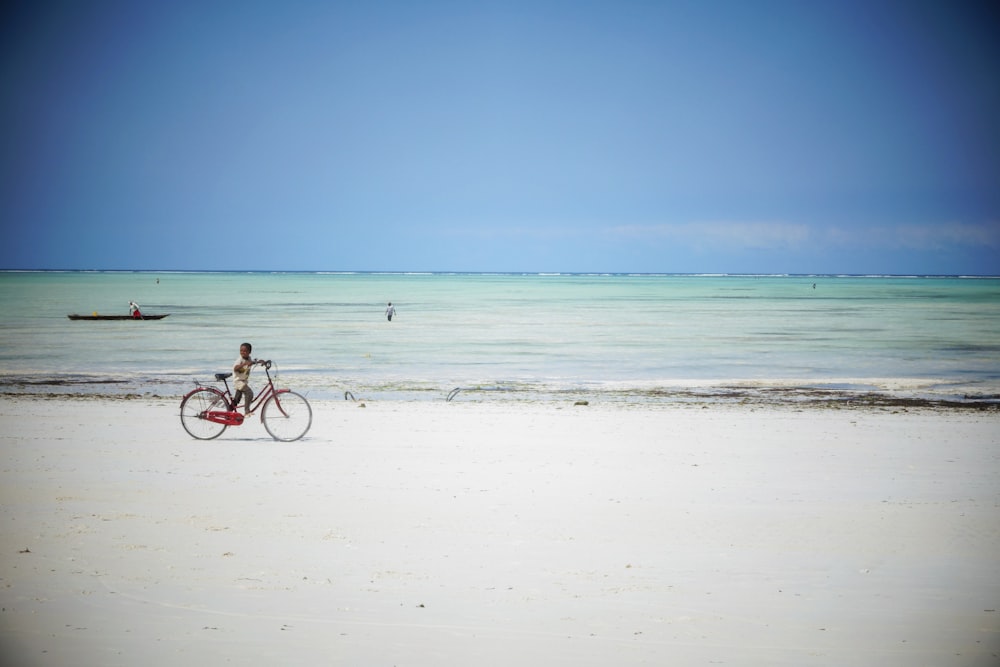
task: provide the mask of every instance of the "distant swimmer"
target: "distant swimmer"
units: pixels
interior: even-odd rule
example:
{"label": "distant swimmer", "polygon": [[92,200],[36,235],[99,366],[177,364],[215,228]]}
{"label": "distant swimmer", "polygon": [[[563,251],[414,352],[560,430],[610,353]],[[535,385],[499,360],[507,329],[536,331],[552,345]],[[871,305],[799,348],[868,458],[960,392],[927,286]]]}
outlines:
{"label": "distant swimmer", "polygon": [[390,301],[388,303],[386,311],[387,321],[391,322],[393,317],[395,314],[395,309]]}

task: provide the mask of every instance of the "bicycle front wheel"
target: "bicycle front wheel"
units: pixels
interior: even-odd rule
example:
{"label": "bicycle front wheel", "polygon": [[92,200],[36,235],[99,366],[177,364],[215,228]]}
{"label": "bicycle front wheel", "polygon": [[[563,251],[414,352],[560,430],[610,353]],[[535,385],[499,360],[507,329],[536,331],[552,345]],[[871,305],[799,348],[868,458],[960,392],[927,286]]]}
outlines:
{"label": "bicycle front wheel", "polygon": [[261,418],[266,430],[275,440],[284,441],[292,441],[297,440],[304,436],[311,426],[312,414],[310,405],[304,397],[294,392],[287,391],[275,394],[269,398],[263,407]]}
{"label": "bicycle front wheel", "polygon": [[193,438],[206,440],[216,438],[226,429],[226,425],[211,421],[205,415],[210,411],[227,411],[228,404],[223,393],[213,388],[203,387],[193,391],[184,397],[181,404],[180,416],[183,427]]}

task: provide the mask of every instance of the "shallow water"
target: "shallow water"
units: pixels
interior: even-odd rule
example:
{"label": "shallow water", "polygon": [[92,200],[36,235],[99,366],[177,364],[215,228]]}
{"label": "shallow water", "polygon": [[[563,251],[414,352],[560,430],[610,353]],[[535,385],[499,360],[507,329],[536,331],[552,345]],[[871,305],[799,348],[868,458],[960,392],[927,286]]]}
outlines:
{"label": "shallow water", "polygon": [[[1000,278],[933,277],[270,273],[64,272],[0,272],[0,379],[6,391],[57,391],[180,395],[197,380],[231,368],[242,340],[254,343],[254,356],[275,360],[281,383],[318,397],[361,396],[384,399],[445,398],[454,388],[464,388],[455,397],[541,398],[599,394],[629,399],[778,392],[788,400],[802,399],[803,391],[870,392],[937,398],[994,397],[1000,393]],[[147,313],[170,313],[165,320],[144,322],[69,321],[67,313],[125,314],[132,299]],[[398,314],[390,324],[383,314],[390,299]]]}

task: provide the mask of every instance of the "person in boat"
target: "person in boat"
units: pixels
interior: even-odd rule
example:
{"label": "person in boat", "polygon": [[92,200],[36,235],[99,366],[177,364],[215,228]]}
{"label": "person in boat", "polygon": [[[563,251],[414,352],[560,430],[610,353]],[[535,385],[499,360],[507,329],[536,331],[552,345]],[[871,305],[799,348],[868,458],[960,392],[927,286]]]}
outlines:
{"label": "person in boat", "polygon": [[233,404],[229,407],[233,411],[237,411],[241,398],[245,396],[245,414],[249,414],[254,394],[253,390],[248,384],[249,373],[252,367],[256,362],[250,357],[252,346],[249,342],[243,342],[240,347],[240,355],[233,368],[234,376],[234,384],[235,390]]}
{"label": "person in boat", "polygon": [[138,306],[134,301],[129,301],[130,314],[133,319],[142,319],[142,314]]}

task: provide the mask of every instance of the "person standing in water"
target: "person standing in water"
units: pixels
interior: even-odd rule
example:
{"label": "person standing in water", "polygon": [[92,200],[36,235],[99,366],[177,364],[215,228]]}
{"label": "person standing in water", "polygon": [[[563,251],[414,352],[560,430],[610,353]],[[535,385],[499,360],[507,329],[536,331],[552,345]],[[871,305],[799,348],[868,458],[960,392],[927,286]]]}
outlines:
{"label": "person standing in water", "polygon": [[395,313],[395,309],[391,302],[388,302],[386,313],[387,319],[390,323]]}

